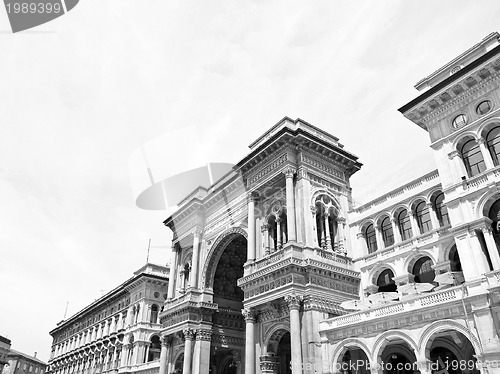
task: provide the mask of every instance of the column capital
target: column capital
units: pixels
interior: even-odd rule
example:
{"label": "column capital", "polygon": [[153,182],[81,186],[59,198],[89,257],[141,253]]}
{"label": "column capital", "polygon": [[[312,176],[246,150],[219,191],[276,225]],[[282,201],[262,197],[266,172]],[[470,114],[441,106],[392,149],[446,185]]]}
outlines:
{"label": "column capital", "polygon": [[259,195],[256,191],[250,191],[252,192],[247,192],[247,202],[254,202],[258,201],[260,196]]}
{"label": "column capital", "polygon": [[486,226],[482,227],[481,229],[484,234],[492,234],[493,232],[493,231],[492,227]]}
{"label": "column capital", "polygon": [[212,333],[212,331],[207,329],[198,329],[196,332],[196,340],[209,341],[211,341]]}
{"label": "column capital", "polygon": [[485,144],[486,140],[484,137],[480,137],[477,139],[477,143],[481,145],[481,144]]}
{"label": "column capital", "polygon": [[182,330],[183,335],[185,340],[193,340],[196,334],[195,330],[194,330],[191,328],[186,328]]}
{"label": "column capital", "polygon": [[365,238],[365,234],[362,232],[358,232],[356,235],[357,239]]}
{"label": "column capital", "polygon": [[427,202],[426,205],[428,208],[434,210],[434,204],[431,202]]}
{"label": "column capital", "polygon": [[338,223],[346,224],[344,223],[346,223],[346,219],[343,217],[337,217],[337,219],[336,219]]}
{"label": "column capital", "polygon": [[280,217],[277,217],[276,220],[277,223],[280,223],[284,220]]}
{"label": "column capital", "polygon": [[180,251],[180,247],[178,243],[176,242],[174,243],[172,243],[171,248],[173,252],[178,252]]}
{"label": "column capital", "polygon": [[198,227],[195,227],[192,232],[193,235],[195,236],[199,236],[203,233],[203,229]]}
{"label": "column capital", "polygon": [[251,308],[245,308],[241,310],[241,311],[247,323],[255,323],[256,321],[256,313],[255,309]]}
{"label": "column capital", "polygon": [[303,296],[295,293],[291,293],[290,295],[287,295],[284,297],[285,301],[288,305],[289,309],[299,309],[303,299]]}
{"label": "column capital", "polygon": [[314,216],[316,215],[317,211],[317,210],[316,206],[310,206],[311,212],[313,215]]}
{"label": "column capital", "polygon": [[263,233],[268,231],[269,227],[269,225],[268,224],[265,224],[261,225],[261,232]]}
{"label": "column capital", "polygon": [[289,178],[293,178],[294,174],[296,174],[296,169],[289,167],[284,170],[283,169],[283,173],[287,179]]}

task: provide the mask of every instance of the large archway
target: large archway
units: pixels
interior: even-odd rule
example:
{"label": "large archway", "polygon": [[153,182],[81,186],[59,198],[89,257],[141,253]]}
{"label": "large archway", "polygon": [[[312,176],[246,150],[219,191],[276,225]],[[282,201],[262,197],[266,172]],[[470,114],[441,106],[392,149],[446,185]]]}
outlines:
{"label": "large archway", "polygon": [[416,357],[413,349],[405,340],[397,338],[392,338],[384,348],[379,357],[381,361],[383,374],[413,374],[416,370]]}
{"label": "large archway", "polygon": [[343,355],[340,363],[336,365],[340,365],[339,372],[346,374],[367,374],[371,373],[369,360],[365,352],[360,348],[352,346],[348,348]]}
{"label": "large archway", "polygon": [[218,309],[213,318],[213,332],[216,338],[212,340],[210,358],[211,356],[210,367],[216,367],[216,374],[236,374],[244,353],[244,343],[239,339],[245,332],[245,322],[242,314],[244,294],[242,290],[237,284],[238,279],[243,277],[244,271],[243,266],[247,259],[247,240],[242,234],[232,233],[218,244],[222,247],[214,250],[214,256],[218,257],[214,266],[212,287],[213,291],[213,302],[218,305]]}

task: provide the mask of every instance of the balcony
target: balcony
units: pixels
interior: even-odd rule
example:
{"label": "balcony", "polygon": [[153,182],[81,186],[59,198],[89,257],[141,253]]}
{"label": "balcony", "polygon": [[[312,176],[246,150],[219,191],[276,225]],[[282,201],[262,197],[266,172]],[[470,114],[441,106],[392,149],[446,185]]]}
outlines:
{"label": "balcony", "polygon": [[155,360],[147,363],[122,367],[118,370],[118,373],[127,373],[148,374],[158,374],[159,372],[160,362],[159,360]]}
{"label": "balcony", "polygon": [[466,296],[462,286],[457,286],[436,292],[413,297],[413,298],[394,303],[349,314],[342,316],[336,317],[320,322],[320,331],[327,332],[331,330],[349,327],[363,323],[375,324],[378,319],[384,319],[386,322],[389,315],[393,319],[404,314],[411,315],[415,315],[417,311],[438,305],[441,307],[445,304],[459,302]]}

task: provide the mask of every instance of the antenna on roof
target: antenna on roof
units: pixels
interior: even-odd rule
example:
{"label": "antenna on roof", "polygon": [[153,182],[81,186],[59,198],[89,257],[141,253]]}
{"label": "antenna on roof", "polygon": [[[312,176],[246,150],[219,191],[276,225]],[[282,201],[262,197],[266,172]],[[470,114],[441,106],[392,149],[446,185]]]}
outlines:
{"label": "antenna on roof", "polygon": [[149,261],[149,254],[150,250],[151,238],[149,240],[148,247],[147,256],[146,265]]}
{"label": "antenna on roof", "polygon": [[63,321],[66,319],[67,312],[69,303],[69,301],[67,301],[67,302],[64,314]]}

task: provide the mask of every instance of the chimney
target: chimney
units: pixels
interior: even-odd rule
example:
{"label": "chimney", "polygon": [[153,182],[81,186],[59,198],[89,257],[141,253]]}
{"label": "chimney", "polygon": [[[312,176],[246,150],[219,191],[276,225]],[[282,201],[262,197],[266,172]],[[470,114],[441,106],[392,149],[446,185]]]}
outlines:
{"label": "chimney", "polygon": [[34,358],[36,358],[37,354],[36,350],[34,353]]}

